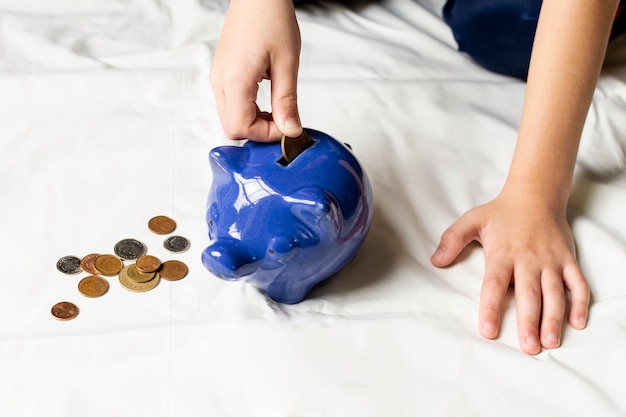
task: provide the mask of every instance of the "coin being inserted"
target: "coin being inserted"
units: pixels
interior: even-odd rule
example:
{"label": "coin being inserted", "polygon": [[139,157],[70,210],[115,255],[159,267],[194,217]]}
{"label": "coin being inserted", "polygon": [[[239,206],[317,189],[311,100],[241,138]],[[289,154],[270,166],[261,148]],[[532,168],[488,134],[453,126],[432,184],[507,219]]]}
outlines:
{"label": "coin being inserted", "polygon": [[292,162],[295,158],[303,152],[313,144],[313,141],[304,128],[301,135],[297,137],[288,137],[283,135],[281,139],[281,149],[284,160],[288,163]]}

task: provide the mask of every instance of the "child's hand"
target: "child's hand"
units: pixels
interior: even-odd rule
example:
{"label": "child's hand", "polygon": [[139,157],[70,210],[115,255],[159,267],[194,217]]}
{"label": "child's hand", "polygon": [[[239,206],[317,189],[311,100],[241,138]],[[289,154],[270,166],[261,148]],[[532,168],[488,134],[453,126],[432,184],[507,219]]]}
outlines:
{"label": "child's hand", "polygon": [[485,260],[485,273],[480,297],[479,320],[479,330],[482,336],[491,339],[498,336],[502,306],[509,285],[514,282],[519,342],[522,350],[529,354],[538,354],[542,348],[555,348],[559,346],[563,319],[566,308],[566,288],[571,294],[570,326],[582,330],[586,325],[590,294],[588,286],[577,264],[572,233],[562,210],[553,210],[543,204],[540,198],[533,199],[531,195],[520,193],[513,194],[509,192],[484,205],[472,209],[463,215],[443,233],[440,244],[431,260],[435,266],[442,267],[449,265],[467,244],[475,240],[483,245]]}
{"label": "child's hand", "polygon": [[[220,117],[226,135],[232,139],[250,139],[260,141],[270,141],[277,140],[284,134],[288,136],[298,136],[302,131],[297,106],[297,77],[301,40],[292,0],[231,0],[226,18],[212,64],[210,77],[215,96]],[[271,79],[271,99],[272,113],[261,112],[256,103],[259,84],[263,79]]]}

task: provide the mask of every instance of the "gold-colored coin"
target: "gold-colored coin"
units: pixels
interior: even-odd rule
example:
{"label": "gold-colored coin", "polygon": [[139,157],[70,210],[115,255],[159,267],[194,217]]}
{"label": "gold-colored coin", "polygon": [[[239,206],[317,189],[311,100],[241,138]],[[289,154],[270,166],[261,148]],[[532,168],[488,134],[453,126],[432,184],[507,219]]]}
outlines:
{"label": "gold-colored coin", "polygon": [[170,281],[177,281],[185,277],[188,272],[188,268],[186,264],[180,261],[176,260],[171,260],[163,263],[159,271],[160,276],[165,280]]}
{"label": "gold-colored coin", "polygon": [[160,215],[154,217],[149,220],[148,226],[151,231],[156,234],[163,235],[171,233],[176,229],[176,222],[172,219],[166,216]]}
{"label": "gold-colored coin", "polygon": [[94,263],[95,267],[100,274],[107,276],[112,276],[117,274],[121,271],[124,266],[123,261],[119,258],[113,255],[106,254],[100,256],[96,258]]}
{"label": "gold-colored coin", "polygon": [[155,278],[156,272],[146,273],[142,272],[137,268],[136,264],[131,264],[127,269],[126,273],[131,280],[137,283],[144,283],[149,281]]}
{"label": "gold-colored coin", "polygon": [[92,275],[84,278],[79,282],[78,287],[79,291],[85,296],[94,298],[99,297],[103,295],[107,292],[109,288],[109,284],[107,280],[98,276]]}
{"label": "gold-colored coin", "polygon": [[161,265],[161,261],[157,257],[150,255],[144,255],[136,260],[135,264],[138,270],[142,272],[147,273],[155,272],[159,269]]}
{"label": "gold-colored coin", "polygon": [[130,291],[137,292],[145,292],[150,290],[156,287],[160,281],[160,277],[158,273],[156,273],[153,279],[149,281],[144,283],[140,283],[136,282],[129,278],[128,273],[128,269],[133,265],[126,265],[121,271],[119,275],[119,280],[122,286]]}
{"label": "gold-colored coin", "polygon": [[82,269],[86,272],[93,275],[98,275],[99,271],[95,268],[95,260],[101,255],[97,253],[93,253],[87,255],[83,257],[80,263]]}
{"label": "gold-colored coin", "polygon": [[74,318],[78,315],[79,311],[78,307],[74,303],[63,301],[65,302],[60,302],[56,304],[52,307],[51,312],[52,316],[57,319],[62,321],[66,321],[70,320]]}
{"label": "gold-colored coin", "polygon": [[283,157],[287,164],[291,162],[299,155],[314,143],[304,128],[302,134],[297,137],[288,137],[283,135],[281,139],[281,149]]}

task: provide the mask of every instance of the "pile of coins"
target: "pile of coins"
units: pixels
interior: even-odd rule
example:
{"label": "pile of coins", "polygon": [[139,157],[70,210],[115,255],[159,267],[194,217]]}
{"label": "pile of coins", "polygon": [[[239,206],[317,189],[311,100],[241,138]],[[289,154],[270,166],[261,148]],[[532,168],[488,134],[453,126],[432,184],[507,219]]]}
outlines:
{"label": "pile of coins", "polygon": [[[65,274],[77,274],[85,270],[89,275],[78,282],[78,291],[85,296],[93,298],[103,296],[109,290],[109,282],[102,276],[118,276],[120,284],[127,290],[135,292],[146,292],[156,287],[162,279],[169,281],[177,281],[185,277],[189,271],[186,264],[178,260],[170,260],[163,262],[156,257],[148,254],[146,246],[136,239],[129,238],[119,241],[114,247],[114,254],[106,254],[92,253],[85,256],[81,259],[75,256],[65,256],[59,259],[56,266],[59,271]],[[169,217],[160,215],[152,218],[148,223],[148,228],[155,234],[164,235],[172,233],[176,227],[175,221]],[[71,320],[78,315],[79,309],[74,303],[63,301],[54,305],[51,310],[52,316],[59,320]],[[186,251],[190,244],[189,240],[181,236],[170,236],[162,243],[165,249],[174,253],[180,253]],[[125,261],[135,261],[126,265]]]}

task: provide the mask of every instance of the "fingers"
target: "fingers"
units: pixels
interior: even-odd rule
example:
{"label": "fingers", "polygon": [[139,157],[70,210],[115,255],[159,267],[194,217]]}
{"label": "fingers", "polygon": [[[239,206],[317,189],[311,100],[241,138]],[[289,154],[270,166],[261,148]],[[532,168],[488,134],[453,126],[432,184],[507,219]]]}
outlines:
{"label": "fingers", "polygon": [[566,299],[565,288],[562,277],[562,272],[549,270],[543,273],[541,281],[543,301],[543,306],[540,335],[541,346],[548,349],[556,348],[560,346],[563,321],[566,308]]}
{"label": "fingers", "polygon": [[302,133],[302,129],[297,104],[297,81],[298,63],[296,59],[278,66],[272,73],[271,91],[272,111],[274,122],[280,131],[287,136],[296,137]]}
{"label": "fingers", "polygon": [[256,102],[259,86],[256,80],[250,80],[246,82],[245,74],[232,73],[230,79],[216,81],[214,87],[217,105],[224,132],[229,139],[250,139],[263,142],[268,142],[277,140],[283,135],[269,113],[261,112]]}
{"label": "fingers", "polygon": [[217,105],[225,134],[230,139],[249,139],[262,142],[269,142],[279,140],[283,134],[294,137],[299,136],[302,131],[297,105],[297,86],[296,75],[291,73],[291,69],[285,69],[283,74],[273,74],[271,84],[272,113],[261,112],[256,102],[259,87],[256,81],[244,82],[245,78],[243,74],[237,80],[220,82],[219,88],[215,88]]}
{"label": "fingers", "polygon": [[[562,329],[566,307],[566,289],[570,290],[572,302],[569,321],[574,328],[581,329],[585,327],[588,312],[590,295],[588,286],[578,267],[574,266],[563,271],[546,269],[540,273],[533,271],[515,271],[515,297],[517,309],[517,317],[518,335],[520,347],[525,353],[533,355],[539,353],[542,348],[549,349],[558,348],[561,344]],[[497,295],[493,295],[494,303],[498,300]],[[481,304],[491,302],[481,300]]]}
{"label": "fingers", "polygon": [[576,265],[573,265],[564,269],[563,275],[563,279],[570,293],[571,304],[569,316],[569,324],[576,329],[580,330],[586,327],[590,302],[590,289],[581,271]]}
{"label": "fingers", "polygon": [[[526,353],[533,355],[541,352],[541,344],[539,332],[541,325],[541,319],[543,303],[545,296],[542,292],[542,288],[541,275],[535,271],[521,268],[515,272],[515,296],[517,312],[517,318],[518,336],[520,348]],[[552,307],[550,301],[554,301],[555,296],[545,300],[545,312],[550,311]],[[556,325],[559,333],[562,319]]]}
{"label": "fingers", "polygon": [[[534,271],[521,269],[514,272],[506,267],[487,264],[483,285],[481,290],[479,314],[479,330],[482,336],[489,339],[493,339],[497,336],[500,325],[502,307],[512,275],[515,274],[515,297],[517,312],[518,339],[521,350],[528,354],[534,355],[540,352],[542,348],[551,349],[560,347],[563,320],[566,307],[565,287],[561,272],[554,270],[547,270],[539,274]],[[572,306],[572,317],[576,318],[585,317],[588,307],[588,291],[584,279],[577,281],[579,288],[572,292],[572,300],[579,298],[577,302],[579,307]]]}
{"label": "fingers", "polygon": [[496,338],[499,332],[502,306],[507,293],[511,278],[512,270],[505,265],[486,262],[486,267],[480,296],[479,319],[479,331],[482,336],[488,339],[492,339]]}
{"label": "fingers", "polygon": [[442,235],[438,246],[431,258],[431,262],[434,266],[443,267],[450,265],[467,245],[473,241],[478,239],[478,233],[479,225],[474,217],[472,209],[470,210],[449,227]]}

